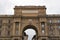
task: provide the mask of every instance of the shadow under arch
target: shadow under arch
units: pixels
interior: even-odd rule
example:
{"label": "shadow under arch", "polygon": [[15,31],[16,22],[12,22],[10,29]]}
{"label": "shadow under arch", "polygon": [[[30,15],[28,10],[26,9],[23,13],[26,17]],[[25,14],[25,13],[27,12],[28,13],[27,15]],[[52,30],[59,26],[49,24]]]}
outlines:
{"label": "shadow under arch", "polygon": [[38,31],[37,28],[33,25],[28,25],[24,27],[22,31],[23,36],[22,34],[23,37],[25,32],[24,31],[28,29],[32,29],[35,30],[36,34],[36,39],[38,35]]}

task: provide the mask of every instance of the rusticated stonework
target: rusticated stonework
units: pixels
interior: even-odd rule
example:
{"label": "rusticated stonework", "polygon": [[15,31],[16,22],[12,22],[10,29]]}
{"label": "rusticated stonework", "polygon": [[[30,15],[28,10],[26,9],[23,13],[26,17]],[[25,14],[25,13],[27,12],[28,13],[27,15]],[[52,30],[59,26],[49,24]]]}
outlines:
{"label": "rusticated stonework", "polygon": [[30,28],[35,30],[36,31],[36,35],[33,35],[35,36],[31,39],[34,40],[60,40],[60,15],[47,15],[46,12],[46,7],[44,6],[15,6],[14,11],[14,15],[0,15],[0,40],[28,40],[28,34],[27,36],[25,32],[23,32],[27,29],[31,29]]}

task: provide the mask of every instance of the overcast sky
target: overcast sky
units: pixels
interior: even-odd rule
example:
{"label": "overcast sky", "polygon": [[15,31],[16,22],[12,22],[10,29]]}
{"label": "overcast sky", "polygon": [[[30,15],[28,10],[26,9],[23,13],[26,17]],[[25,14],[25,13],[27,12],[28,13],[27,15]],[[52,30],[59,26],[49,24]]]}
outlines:
{"label": "overcast sky", "polygon": [[32,29],[29,29],[25,30],[25,32],[28,36],[28,40],[32,40],[33,36],[36,35],[36,31]]}
{"label": "overcast sky", "polygon": [[10,15],[14,14],[14,12],[13,8],[17,5],[17,6],[26,5],[36,5],[36,6],[40,5],[42,5],[40,6],[45,5],[47,9],[47,14],[60,14],[60,0],[0,0],[0,14],[10,14]]}

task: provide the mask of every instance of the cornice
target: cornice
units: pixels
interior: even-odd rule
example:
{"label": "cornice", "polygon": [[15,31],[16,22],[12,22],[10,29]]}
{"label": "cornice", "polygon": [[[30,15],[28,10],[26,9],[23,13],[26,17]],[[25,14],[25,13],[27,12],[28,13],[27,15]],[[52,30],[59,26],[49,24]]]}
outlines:
{"label": "cornice", "polygon": [[60,18],[60,15],[42,15],[32,16],[28,16],[16,15],[0,15],[0,18],[21,18],[19,17],[28,18],[46,18],[44,17],[49,18]]}
{"label": "cornice", "polygon": [[41,8],[46,9],[46,7],[44,6],[15,6],[14,10],[15,9],[43,9]]}

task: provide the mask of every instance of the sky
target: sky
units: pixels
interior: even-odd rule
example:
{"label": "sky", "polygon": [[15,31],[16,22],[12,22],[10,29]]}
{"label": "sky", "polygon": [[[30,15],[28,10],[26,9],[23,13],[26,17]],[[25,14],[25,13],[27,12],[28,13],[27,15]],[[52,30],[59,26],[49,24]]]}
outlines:
{"label": "sky", "polygon": [[28,40],[32,40],[33,36],[36,35],[36,31],[32,29],[29,29],[25,30],[25,32],[28,36]]}
{"label": "sky", "polygon": [[12,9],[16,6],[25,6],[32,5],[37,6],[41,6],[45,5],[47,9],[46,12],[48,14],[60,14],[60,0],[0,0],[0,15],[13,15],[14,13],[14,9]]}

